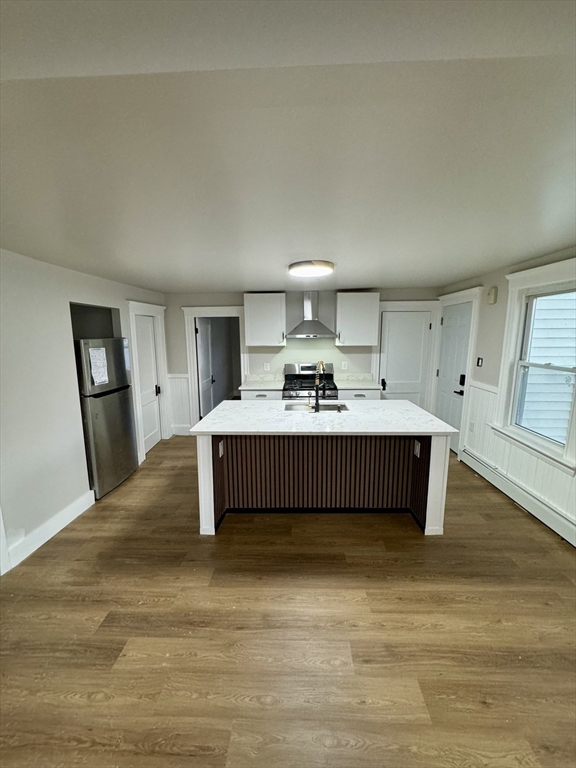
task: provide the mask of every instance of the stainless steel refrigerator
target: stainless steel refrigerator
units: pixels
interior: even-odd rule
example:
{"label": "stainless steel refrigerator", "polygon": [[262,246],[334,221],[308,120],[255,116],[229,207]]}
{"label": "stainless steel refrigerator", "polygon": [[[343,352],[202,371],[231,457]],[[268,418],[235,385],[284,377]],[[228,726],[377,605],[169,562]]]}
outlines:
{"label": "stainless steel refrigerator", "polygon": [[136,470],[138,462],[131,387],[130,360],[127,340],[123,338],[108,338],[104,339],[81,339],[75,341],[85,441],[91,487],[98,500],[120,484]]}

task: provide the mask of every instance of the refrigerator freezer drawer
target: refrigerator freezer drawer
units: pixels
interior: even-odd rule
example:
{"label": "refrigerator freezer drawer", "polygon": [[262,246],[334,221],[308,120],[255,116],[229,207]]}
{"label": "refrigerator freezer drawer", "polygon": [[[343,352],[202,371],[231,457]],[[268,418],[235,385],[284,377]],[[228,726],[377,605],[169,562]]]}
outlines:
{"label": "refrigerator freezer drawer", "polygon": [[82,397],[82,407],[90,480],[97,500],[116,487],[135,471],[138,465],[134,422],[132,406],[131,390],[129,387],[100,397]]}

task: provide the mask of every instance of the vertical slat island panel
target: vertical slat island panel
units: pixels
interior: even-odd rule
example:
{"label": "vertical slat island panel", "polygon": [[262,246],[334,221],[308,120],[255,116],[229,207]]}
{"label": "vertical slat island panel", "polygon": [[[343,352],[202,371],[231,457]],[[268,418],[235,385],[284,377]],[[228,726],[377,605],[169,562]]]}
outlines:
{"label": "vertical slat island panel", "polygon": [[[213,460],[215,465],[214,502],[216,517],[220,517],[224,508],[240,510],[297,509],[353,509],[410,510],[420,525],[424,528],[430,458],[430,437],[420,437],[420,458],[414,455],[415,438],[399,436],[288,436],[266,435],[221,435],[213,437]],[[219,457],[221,444],[224,456]]]}

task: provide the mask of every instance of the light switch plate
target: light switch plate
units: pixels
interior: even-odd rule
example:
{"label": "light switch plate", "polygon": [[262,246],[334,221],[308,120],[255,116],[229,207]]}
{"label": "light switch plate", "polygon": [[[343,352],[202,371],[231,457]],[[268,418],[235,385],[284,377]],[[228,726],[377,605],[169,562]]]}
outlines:
{"label": "light switch plate", "polygon": [[224,454],[224,443],[225,442],[221,441],[219,443],[219,456],[221,459]]}
{"label": "light switch plate", "polygon": [[420,456],[420,442],[416,440],[414,442],[414,455],[419,458]]}
{"label": "light switch plate", "polygon": [[342,370],[347,370],[348,368],[348,363],[347,361],[343,361],[342,364]]}

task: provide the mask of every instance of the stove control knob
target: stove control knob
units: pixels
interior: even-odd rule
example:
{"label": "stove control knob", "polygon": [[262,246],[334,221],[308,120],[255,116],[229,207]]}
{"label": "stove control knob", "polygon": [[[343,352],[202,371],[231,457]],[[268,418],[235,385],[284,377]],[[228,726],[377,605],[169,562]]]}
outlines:
{"label": "stove control knob", "polygon": [[314,396],[314,392],[313,391],[309,391],[308,394],[309,398],[310,397]]}

